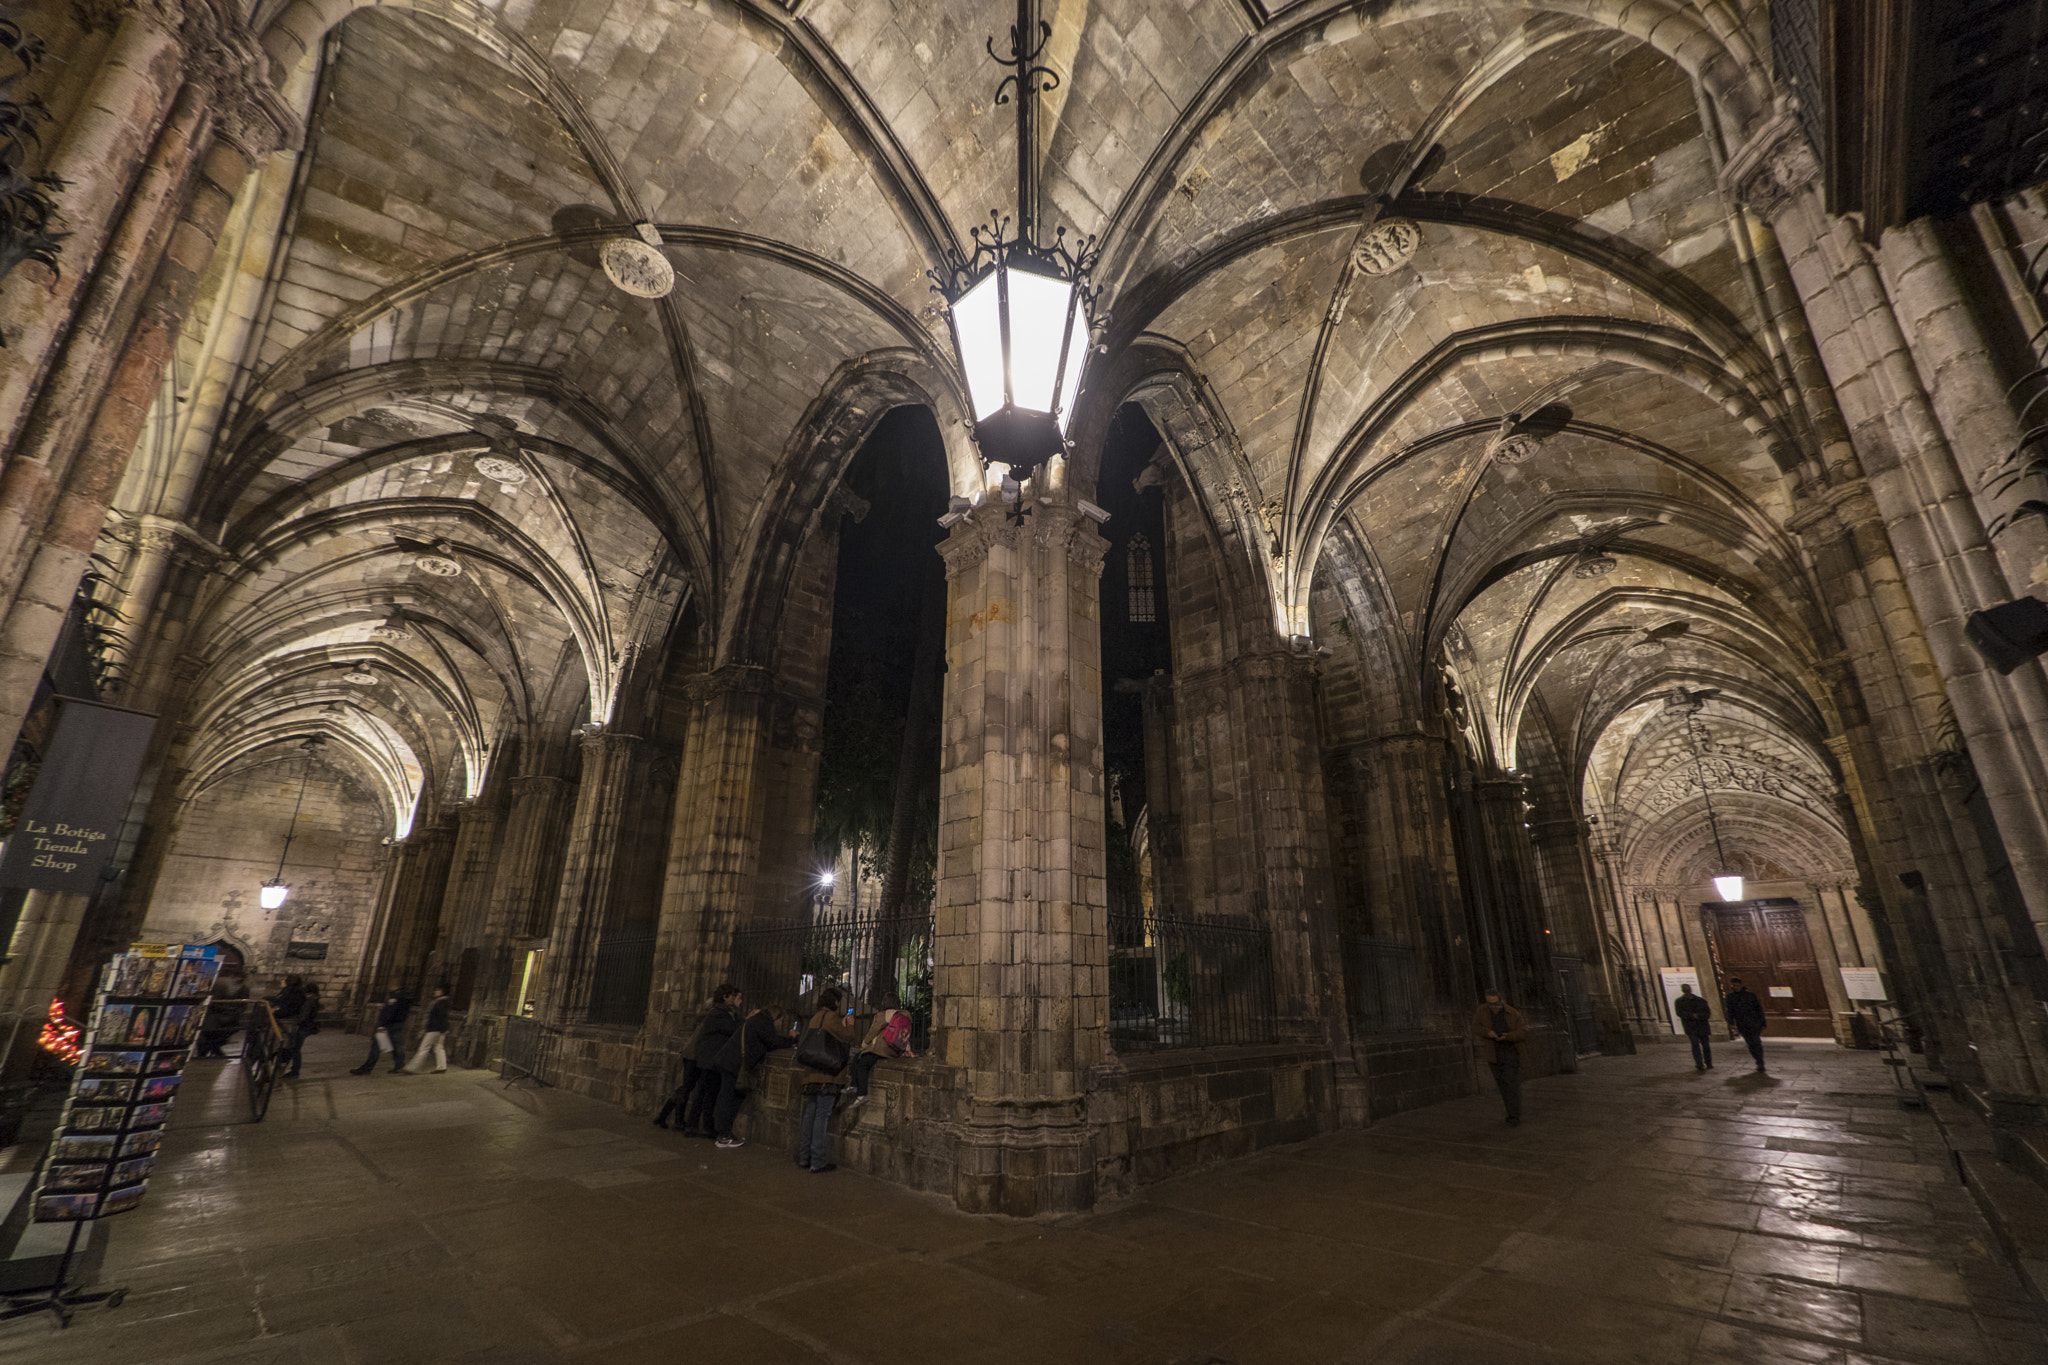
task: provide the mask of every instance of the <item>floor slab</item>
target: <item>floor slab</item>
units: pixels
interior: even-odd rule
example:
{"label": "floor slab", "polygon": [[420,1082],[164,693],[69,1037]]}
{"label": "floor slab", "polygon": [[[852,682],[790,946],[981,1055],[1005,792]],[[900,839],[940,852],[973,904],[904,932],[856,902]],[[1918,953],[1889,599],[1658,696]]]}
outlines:
{"label": "floor slab", "polygon": [[65,1332],[48,1315],[0,1325],[0,1365],[227,1365],[261,1361],[337,1365],[518,1365],[687,1360],[848,1365],[1067,1360],[1152,1365],[1530,1360],[1931,1365],[1983,1361],[2048,1365],[2048,1320],[1980,1222],[1927,1117],[1889,1107],[1889,1078],[1873,1056],[1821,1047],[1782,1047],[1769,1077],[1698,1075],[1673,1048],[1585,1061],[1580,1073],[1529,1082],[1524,1124],[1507,1129],[1490,1098],[1456,1101],[1160,1184],[1115,1207],[1043,1224],[977,1217],[849,1171],[814,1178],[758,1145],[723,1152],[583,1098],[458,1070],[437,1076],[350,1076],[356,1040],[317,1038],[303,1077],[259,1125],[245,1122],[233,1066],[203,1063],[189,1081],[143,1207],[112,1221],[103,1282],[130,1287],[121,1308],[88,1310]]}

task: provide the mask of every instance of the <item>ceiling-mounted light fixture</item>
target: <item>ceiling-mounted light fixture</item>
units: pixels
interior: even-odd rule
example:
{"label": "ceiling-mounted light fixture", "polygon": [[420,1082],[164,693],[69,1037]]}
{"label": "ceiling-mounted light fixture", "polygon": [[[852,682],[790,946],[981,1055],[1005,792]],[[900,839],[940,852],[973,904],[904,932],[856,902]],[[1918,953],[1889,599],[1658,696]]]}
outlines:
{"label": "ceiling-mounted light fixture", "polygon": [[[1706,812],[1716,849],[1716,866],[1727,870],[1730,865],[1726,857],[1707,785],[1703,764],[1693,726],[1693,714],[1699,707],[1695,702],[1687,712],[1684,719],[1690,749],[1694,759]],[[1711,879],[1721,900],[1725,902],[1741,901],[1744,897],[1745,881],[1741,875],[1725,870],[1714,875]]]}
{"label": "ceiling-mounted light fixture", "polygon": [[291,889],[283,880],[284,871],[310,773],[312,756],[324,741],[319,735],[307,739],[301,746],[305,756],[306,764],[294,809],[281,852],[277,870],[273,878],[263,884],[259,891],[259,905],[266,910],[276,910],[286,902]]}
{"label": "ceiling-mounted light fixture", "polygon": [[1041,246],[1036,235],[1039,190],[1036,151],[1036,96],[1057,88],[1061,78],[1049,68],[1035,64],[1051,35],[1051,25],[1038,19],[1036,0],[1019,0],[1009,58],[996,56],[991,37],[986,45],[991,58],[1012,72],[999,83],[995,103],[1017,104],[1017,175],[1016,236],[1007,235],[1009,220],[992,211],[990,224],[973,229],[974,253],[930,274],[946,303],[956,354],[970,402],[976,441],[986,465],[1004,465],[1010,478],[1021,479],[1067,446],[1066,438],[1096,329],[1104,319],[1092,316],[1097,292],[1090,275],[1097,256],[1092,236],[1069,248],[1064,226],[1056,230],[1052,244]]}

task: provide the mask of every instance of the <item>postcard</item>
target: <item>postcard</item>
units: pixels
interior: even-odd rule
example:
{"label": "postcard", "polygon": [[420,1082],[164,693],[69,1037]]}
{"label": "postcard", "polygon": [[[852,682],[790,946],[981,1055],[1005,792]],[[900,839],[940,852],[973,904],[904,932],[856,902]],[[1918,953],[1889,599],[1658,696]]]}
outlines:
{"label": "postcard", "polygon": [[169,1102],[139,1105],[129,1112],[126,1127],[133,1129],[160,1126],[166,1122],[171,1106]]}
{"label": "postcard", "polygon": [[80,1221],[93,1217],[100,1197],[97,1193],[38,1196],[35,1202],[34,1221],[41,1222]]}
{"label": "postcard", "polygon": [[120,1162],[114,1166],[111,1183],[117,1186],[134,1182],[148,1175],[156,1162],[156,1156],[147,1156]]}
{"label": "postcard", "polygon": [[143,1051],[104,1051],[96,1044],[86,1061],[85,1068],[90,1073],[133,1076],[141,1070],[147,1056]]}
{"label": "postcard", "polygon": [[99,1211],[100,1216],[107,1216],[131,1210],[141,1203],[146,1187],[143,1183],[109,1191],[103,1198]]}
{"label": "postcard", "polygon": [[162,1129],[129,1133],[121,1142],[119,1156],[125,1158],[152,1154],[157,1151],[162,1135]]}
{"label": "postcard", "polygon": [[43,1192],[74,1192],[83,1190],[96,1191],[102,1186],[109,1168],[106,1163],[51,1166],[45,1173],[42,1188]]}
{"label": "postcard", "polygon": [[131,1099],[136,1082],[126,1078],[85,1076],[78,1081],[74,1096],[75,1102],[100,1104],[113,1103],[124,1103]]}
{"label": "postcard", "polygon": [[[78,1136],[67,1134],[57,1138],[52,1145],[49,1158],[54,1161],[105,1161],[114,1158],[116,1138],[112,1136]],[[154,1134],[137,1134],[136,1136],[157,1136]]]}

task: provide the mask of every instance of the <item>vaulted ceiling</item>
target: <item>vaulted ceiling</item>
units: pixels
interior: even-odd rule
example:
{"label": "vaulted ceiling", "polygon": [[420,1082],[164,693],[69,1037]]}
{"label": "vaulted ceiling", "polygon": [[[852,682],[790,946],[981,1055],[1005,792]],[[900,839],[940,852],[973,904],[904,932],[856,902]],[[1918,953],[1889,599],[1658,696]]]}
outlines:
{"label": "vaulted ceiling", "polygon": [[[281,84],[308,112],[304,151],[280,153],[245,193],[200,315],[184,334],[167,404],[118,501],[124,515],[177,518],[218,549],[220,569],[180,642],[218,761],[299,728],[334,732],[403,804],[406,780],[449,800],[475,793],[505,737],[581,714],[607,720],[636,663],[695,601],[713,657],[749,638],[744,585],[788,518],[810,515],[823,436],[840,462],[892,402],[923,401],[959,431],[945,323],[927,278],[992,210],[1011,211],[1015,127],[983,45],[1014,13],[982,0],[515,0],[356,9],[291,0],[259,15]],[[1101,242],[1110,349],[1076,429],[1094,429],[1147,380],[1122,355],[1168,356],[1230,449],[1212,504],[1239,528],[1279,634],[1311,631],[1310,589],[1337,574],[1414,688],[1450,667],[1470,701],[1475,741],[1507,767],[1532,713],[1573,774],[1611,781],[1596,755],[1633,703],[1679,683],[1717,686],[1811,756],[1825,725],[1811,698],[1811,667],[1833,650],[1787,518],[1815,454],[1787,374],[1759,232],[1718,187],[1719,164],[1770,100],[1761,6],[1725,0],[1635,5],[1615,29],[1596,3],[1046,0],[1054,31],[1041,147],[1046,217]],[[677,285],[658,301],[625,294],[599,268],[599,246],[645,221],[657,232]],[[1631,646],[1681,621],[1654,657]]]}

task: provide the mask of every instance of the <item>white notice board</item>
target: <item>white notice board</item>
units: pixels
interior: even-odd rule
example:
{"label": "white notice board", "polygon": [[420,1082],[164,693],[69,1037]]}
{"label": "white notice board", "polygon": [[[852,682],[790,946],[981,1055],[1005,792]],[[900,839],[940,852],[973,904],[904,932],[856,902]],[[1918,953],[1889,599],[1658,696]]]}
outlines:
{"label": "white notice board", "polygon": [[1683,1026],[1673,1007],[1680,994],[1680,985],[1690,985],[1695,995],[1700,994],[1698,971],[1694,968],[1664,968],[1659,974],[1667,1006],[1667,1017],[1674,1033],[1683,1033]]}
{"label": "white notice board", "polygon": [[1883,984],[1881,974],[1877,968],[1840,968],[1846,996],[1851,1000],[1882,1001],[1890,999]]}

